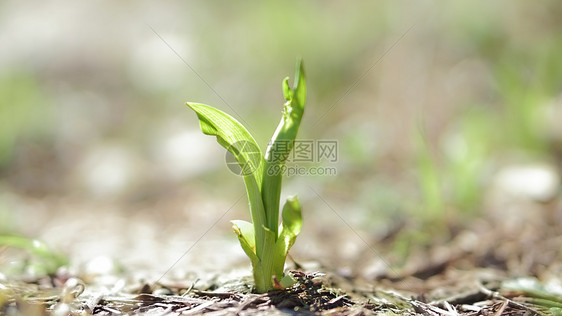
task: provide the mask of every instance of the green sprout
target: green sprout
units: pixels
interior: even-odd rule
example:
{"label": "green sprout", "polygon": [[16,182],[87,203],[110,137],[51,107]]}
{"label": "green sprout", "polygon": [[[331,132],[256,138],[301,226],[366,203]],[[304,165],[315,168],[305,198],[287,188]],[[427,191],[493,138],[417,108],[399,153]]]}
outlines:
{"label": "green sprout", "polygon": [[286,288],[295,282],[290,275],[283,275],[284,262],[289,251],[301,229],[302,224],[301,207],[296,196],[288,197],[283,207],[281,224],[279,224],[279,208],[282,179],[282,171],[286,160],[293,147],[304,110],[306,91],[303,65],[299,59],[296,68],[296,73],[293,88],[289,88],[289,77],[283,80],[283,92],[285,100],[283,115],[264,155],[247,129],[231,116],[208,105],[193,103],[186,103],[197,114],[202,132],[207,135],[216,136],[217,142],[231,153],[240,166],[248,197],[252,223],[240,220],[231,221],[235,232],[245,253],[251,260],[256,291],[262,293],[277,288]]}

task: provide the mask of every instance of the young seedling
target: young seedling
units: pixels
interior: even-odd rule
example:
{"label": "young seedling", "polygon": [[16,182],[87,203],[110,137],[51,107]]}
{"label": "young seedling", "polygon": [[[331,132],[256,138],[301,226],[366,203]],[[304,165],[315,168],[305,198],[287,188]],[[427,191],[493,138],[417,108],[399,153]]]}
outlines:
{"label": "young seedling", "polygon": [[279,207],[283,167],[295,141],[304,110],[306,91],[303,64],[298,60],[293,88],[289,87],[288,77],[283,80],[283,92],[285,100],[283,115],[264,155],[248,130],[231,116],[208,105],[187,102],[187,105],[197,114],[202,132],[208,135],[216,136],[217,142],[231,153],[241,167],[248,198],[252,223],[240,220],[230,221],[244,251],[251,260],[256,291],[262,293],[275,288],[284,288],[294,283],[291,276],[282,274],[287,254],[300,231],[302,224],[301,207],[296,196],[288,197],[282,211],[281,221],[279,225]]}

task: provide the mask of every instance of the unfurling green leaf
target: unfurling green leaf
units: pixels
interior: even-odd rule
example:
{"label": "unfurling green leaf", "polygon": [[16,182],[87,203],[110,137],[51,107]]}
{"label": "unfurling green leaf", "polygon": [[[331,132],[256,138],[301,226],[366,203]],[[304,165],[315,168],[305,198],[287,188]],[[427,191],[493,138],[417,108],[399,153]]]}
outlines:
{"label": "unfurling green leaf", "polygon": [[282,87],[285,100],[288,101],[290,101],[293,97],[293,93],[289,86],[289,77],[286,77],[283,81]]}
{"label": "unfurling green leaf", "polygon": [[252,224],[248,222],[240,220],[232,220],[231,222],[234,230],[238,237],[240,242],[241,246],[246,254],[253,262],[258,260],[256,253],[255,240],[254,228]]}
{"label": "unfurling green leaf", "polygon": [[281,278],[281,280],[274,279],[274,287],[277,289],[283,290],[288,288],[294,285],[297,281],[291,273],[288,273]]}
{"label": "unfurling green leaf", "polygon": [[280,237],[292,238],[293,242],[296,237],[300,232],[302,225],[302,217],[300,204],[298,199],[295,195],[290,197],[288,197],[283,208],[282,215],[282,225],[281,230]]}
{"label": "unfurling green leaf", "polygon": [[[200,128],[205,135],[217,136],[217,142],[231,153],[237,160],[242,165],[242,169],[250,168],[254,177],[259,186],[262,182],[262,175],[264,166],[262,154],[255,140],[245,127],[235,119],[229,115],[219,110],[205,104],[187,103],[190,108],[196,112],[200,123]],[[252,150],[247,150],[249,146]]]}

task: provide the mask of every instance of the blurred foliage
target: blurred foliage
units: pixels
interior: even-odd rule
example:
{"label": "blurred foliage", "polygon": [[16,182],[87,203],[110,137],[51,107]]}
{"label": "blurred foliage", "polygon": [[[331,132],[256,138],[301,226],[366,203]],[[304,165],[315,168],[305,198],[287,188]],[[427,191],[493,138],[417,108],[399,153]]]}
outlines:
{"label": "blurred foliage", "polygon": [[428,139],[423,130],[420,130],[416,135],[416,141],[418,156],[416,169],[418,173],[419,182],[421,194],[423,201],[422,206],[419,212],[421,219],[426,221],[440,224],[444,224],[444,206],[445,202],[443,196],[439,169],[434,157],[432,157],[432,151],[428,143]]}
{"label": "blurred foliage", "polygon": [[0,170],[10,162],[16,145],[18,140],[40,136],[45,138],[49,137],[49,129],[52,125],[52,121],[48,117],[49,113],[48,108],[49,101],[33,74],[20,69],[20,70],[9,71],[0,73]]}
{"label": "blurred foliage", "polygon": [[494,63],[493,69],[496,78],[498,92],[504,104],[504,118],[495,128],[502,131],[503,137],[507,144],[521,149],[546,154],[548,149],[546,127],[544,123],[544,106],[559,93],[562,86],[562,61],[559,57],[562,52],[562,39],[557,42],[549,43],[535,49],[532,54],[527,51],[504,52]]}
{"label": "blurred foliage", "polygon": [[545,286],[538,280],[534,278],[519,278],[517,279],[510,279],[502,282],[501,292],[506,292],[502,294],[517,297],[519,301],[548,309],[549,314],[554,315],[562,315],[562,296],[559,288]]}
{"label": "blurred foliage", "polygon": [[491,150],[498,141],[494,138],[493,127],[494,129],[493,119],[487,113],[478,108],[472,108],[465,114],[460,117],[458,124],[458,131],[452,132],[444,142],[443,150],[447,161],[444,172],[448,175],[444,184],[445,196],[449,200],[453,202],[455,208],[460,209],[470,215],[474,215],[479,208],[483,194],[485,189],[483,185],[485,183],[489,167]]}
{"label": "blurred foliage", "polygon": [[14,217],[14,213],[10,211],[10,207],[8,202],[8,198],[4,194],[0,194],[0,234],[7,234],[14,233],[16,229],[14,224],[15,222]]}
{"label": "blurred foliage", "polygon": [[[4,247],[20,249],[26,252],[32,256],[21,256],[20,260],[13,258],[18,258],[19,256],[12,254],[7,261],[0,264],[1,272],[7,274],[20,274],[18,275],[28,274],[34,277],[45,275],[54,275],[58,268],[68,263],[68,259],[50,249],[45,243],[41,241],[20,236],[9,236],[5,235],[0,237],[0,247]],[[0,257],[1,262],[5,259]],[[7,251],[3,248],[2,252]]]}

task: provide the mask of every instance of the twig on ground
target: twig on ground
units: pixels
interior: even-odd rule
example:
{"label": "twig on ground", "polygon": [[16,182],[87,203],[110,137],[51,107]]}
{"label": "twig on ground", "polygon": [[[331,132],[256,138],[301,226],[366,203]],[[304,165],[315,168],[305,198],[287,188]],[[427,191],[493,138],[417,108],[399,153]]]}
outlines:
{"label": "twig on ground", "polygon": [[535,314],[540,315],[540,313],[532,308],[528,307],[523,304],[518,303],[510,299],[505,297],[497,292],[487,289],[484,285],[480,284],[479,283],[479,287],[481,291],[490,297],[495,299],[507,301],[510,306],[515,307],[526,310]]}

